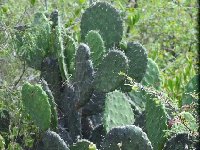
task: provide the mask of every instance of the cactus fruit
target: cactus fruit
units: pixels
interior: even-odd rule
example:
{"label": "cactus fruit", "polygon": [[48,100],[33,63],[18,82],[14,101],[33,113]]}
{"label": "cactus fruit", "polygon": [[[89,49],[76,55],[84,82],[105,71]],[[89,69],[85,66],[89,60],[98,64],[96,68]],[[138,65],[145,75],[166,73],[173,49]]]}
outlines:
{"label": "cactus fruit", "polygon": [[48,86],[47,82],[44,80],[42,80],[42,85],[43,89],[46,93],[48,95],[48,99],[49,103],[51,106],[51,130],[52,128],[55,132],[57,130],[58,124],[58,120],[57,107],[55,102],[54,99],[53,95],[51,91]]}
{"label": "cactus fruit", "polygon": [[50,127],[51,117],[51,107],[48,100],[48,96],[45,92],[40,85],[32,85],[29,83],[25,83],[22,88],[22,101],[25,108],[25,111],[29,114],[31,118],[34,122],[40,129],[45,131],[46,130]]}
{"label": "cactus fruit", "polygon": [[2,110],[0,110],[0,132],[8,132],[9,130],[9,126],[11,123],[10,114],[8,110],[4,109]]}
{"label": "cactus fruit", "polygon": [[158,90],[159,90],[161,82],[160,74],[158,66],[151,58],[148,58],[148,60],[146,72],[141,82],[142,85],[147,86],[151,86]]}
{"label": "cactus fruit", "polygon": [[100,33],[99,35],[98,31],[90,30],[92,31],[89,31],[85,38],[85,42],[87,43],[90,48],[91,53],[91,57],[94,67],[94,68],[98,68],[98,66],[101,62],[104,54],[105,54],[105,48],[103,38],[102,40]]}
{"label": "cactus fruit", "polygon": [[79,99],[77,104],[77,108],[79,108],[86,104],[89,100],[92,94],[92,84],[94,76],[94,72],[92,63],[90,59],[90,48],[85,44],[80,44],[80,45],[76,53],[75,60],[75,78],[74,76],[77,98]]}
{"label": "cactus fruit", "polygon": [[124,77],[118,74],[121,72],[127,73],[126,72],[128,68],[128,60],[124,53],[120,51],[116,50],[112,50],[108,52],[108,53],[103,59],[101,64],[100,64],[95,76],[94,83],[95,89],[98,91],[105,92],[109,92],[114,90],[122,84],[124,80]]}
{"label": "cactus fruit", "polygon": [[183,105],[192,104],[194,102],[196,102],[197,104],[200,93],[200,89],[199,84],[200,86],[199,78],[200,80],[200,75],[195,75],[188,83],[185,88],[184,95],[183,93],[182,100],[182,107]]}
{"label": "cactus fruit", "polygon": [[104,115],[103,119],[103,123],[106,130],[108,132],[114,127],[120,126],[133,124],[134,122],[134,114],[132,110],[131,106],[128,101],[128,97],[123,93],[119,91],[115,90],[115,91],[107,93],[105,101]]}
{"label": "cactus fruit", "polygon": [[91,142],[85,139],[80,139],[82,140],[79,140],[74,144],[71,146],[70,145],[70,150],[90,150],[89,147],[91,143]]}
{"label": "cactus fruit", "polygon": [[151,98],[153,99],[147,99],[146,104],[146,125],[147,135],[152,144],[153,148],[157,150],[161,150],[163,148],[165,141],[166,143],[165,130],[167,130],[167,114],[165,110],[164,106],[161,102],[161,101],[156,98]]}
{"label": "cactus fruit", "polygon": [[193,137],[190,135],[186,133],[181,133],[177,134],[169,139],[166,143],[163,149],[164,150],[186,150],[186,149],[190,150],[194,150],[196,149],[194,143],[194,137]]}
{"label": "cactus fruit", "polygon": [[105,47],[108,49],[113,47],[114,46],[118,46],[120,41],[121,41],[123,34],[123,22],[122,20],[119,12],[109,4],[105,2],[99,2],[95,3],[88,8],[86,10],[83,14],[81,20],[81,26],[80,24],[81,32],[81,37],[84,42],[84,40],[88,32],[92,30],[97,30],[102,37],[105,42]]}
{"label": "cactus fruit", "polygon": [[41,150],[69,150],[68,146],[67,145],[64,141],[64,140],[60,138],[60,137],[56,132],[50,131],[46,131],[42,138],[42,144],[40,148],[38,149]]}
{"label": "cactus fruit", "polygon": [[135,81],[139,83],[143,78],[145,74],[147,66],[147,52],[145,48],[139,43],[130,42],[129,44],[128,42],[126,53],[127,58],[130,60],[129,65],[128,76],[131,77]]}
{"label": "cactus fruit", "polygon": [[111,129],[107,135],[106,135],[102,145],[102,150],[151,150],[153,149],[151,143],[148,138],[145,132],[142,131],[142,129],[136,126],[132,125],[128,125],[126,126],[122,126],[114,128]]}

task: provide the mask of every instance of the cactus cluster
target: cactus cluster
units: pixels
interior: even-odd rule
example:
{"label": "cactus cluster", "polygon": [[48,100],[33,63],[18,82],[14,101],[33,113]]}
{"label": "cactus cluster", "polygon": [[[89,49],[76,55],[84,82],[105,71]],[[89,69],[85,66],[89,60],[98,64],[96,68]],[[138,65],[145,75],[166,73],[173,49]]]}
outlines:
{"label": "cactus cluster", "polygon": [[[121,74],[126,74],[133,79],[134,83],[138,83],[141,87],[145,86],[154,88],[159,91],[161,81],[158,67],[154,61],[147,57],[147,50],[139,42],[129,42],[121,51],[120,44],[123,37],[123,20],[118,10],[111,5],[105,2],[96,2],[86,9],[82,16],[80,26],[81,41],[75,41],[71,36],[66,34],[61,22],[58,11],[54,11],[48,18],[40,14],[35,15],[34,23],[42,22],[42,16],[47,23],[43,26],[45,33],[38,31],[37,34],[42,34],[49,37],[47,39],[41,36],[39,41],[32,41],[33,39],[18,39],[18,48],[22,51],[27,41],[35,43],[40,42],[35,50],[31,50],[26,53],[23,57],[30,55],[31,59],[25,58],[28,63],[33,61],[32,65],[41,71],[42,85],[32,85],[28,83],[24,84],[22,91],[22,101],[26,111],[34,122],[42,131],[40,145],[41,149],[52,149],[56,150],[60,149],[71,150],[81,149],[86,150],[94,150],[98,149],[107,150],[130,150],[134,149],[145,150],[161,150],[166,142],[165,133],[167,129],[167,113],[164,106],[158,96],[150,96],[146,90],[140,89],[136,90],[123,85],[128,81]],[[141,115],[142,123],[137,123]],[[38,60],[31,58],[33,57],[39,58]],[[57,113],[58,109],[62,113]],[[35,55],[31,52],[35,51]],[[41,45],[45,47],[38,47]]]}

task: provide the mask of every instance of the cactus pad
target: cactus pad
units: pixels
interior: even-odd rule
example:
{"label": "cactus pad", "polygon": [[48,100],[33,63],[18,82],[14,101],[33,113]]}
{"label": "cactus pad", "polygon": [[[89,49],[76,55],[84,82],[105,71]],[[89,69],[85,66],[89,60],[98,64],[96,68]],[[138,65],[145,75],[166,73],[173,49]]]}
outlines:
{"label": "cactus pad", "polygon": [[93,144],[91,142],[85,139],[81,139],[83,140],[80,140],[76,143],[71,146],[70,145],[70,150],[91,150],[89,148],[90,144]]}
{"label": "cactus pad", "polygon": [[63,139],[61,139],[59,135],[55,132],[51,131],[47,131],[44,135],[42,139],[42,144],[43,144],[41,149],[44,150],[69,150],[69,149]]}
{"label": "cactus pad", "polygon": [[161,81],[159,69],[157,64],[150,58],[148,58],[148,60],[146,72],[141,82],[143,86],[144,85],[147,86],[151,86],[158,90],[160,87]]}
{"label": "cactus pad", "polygon": [[118,45],[122,38],[123,32],[123,22],[122,20],[119,12],[109,4],[105,2],[96,2],[98,3],[94,3],[91,7],[87,8],[85,12],[83,13],[81,21],[81,27],[80,25],[81,31],[81,37],[84,41],[85,37],[90,30],[95,30],[99,31],[100,34],[105,42],[105,47],[107,48],[111,48]]}
{"label": "cactus pad", "polygon": [[102,150],[152,150],[151,142],[149,140],[145,132],[142,131],[142,129],[136,126],[132,125],[126,125],[128,126],[123,126],[114,128],[107,134],[103,142],[102,146]]}
{"label": "cactus pad", "polygon": [[98,68],[98,66],[101,62],[104,54],[105,54],[105,49],[104,42],[101,37],[101,36],[98,32],[98,31],[91,30],[91,32],[90,30],[86,36],[85,41],[88,45],[90,47],[91,53],[91,58],[94,65],[94,68]]}
{"label": "cactus pad", "polygon": [[167,130],[167,115],[164,106],[161,102],[161,101],[156,98],[152,99],[147,99],[146,104],[146,128],[148,137],[151,142],[153,147],[157,150],[161,150],[163,147],[166,140],[165,134],[164,130]]}
{"label": "cactus pad", "polygon": [[122,72],[126,73],[128,66],[128,61],[124,53],[120,51],[116,50],[111,50],[104,58],[96,73],[96,75],[94,81],[95,89],[97,89],[97,91],[105,92],[109,92],[114,90],[121,85],[122,82],[123,84],[124,77],[118,74],[121,72]]}
{"label": "cactus pad", "polygon": [[128,101],[128,97],[123,93],[119,91],[115,90],[115,91],[108,93],[107,92],[105,103],[105,107],[103,121],[104,126],[107,132],[108,132],[114,127],[125,125],[129,125],[134,123],[134,114],[132,110],[131,106]]}
{"label": "cactus pad", "polygon": [[147,66],[147,52],[145,48],[140,44],[139,43],[129,42],[127,46],[126,55],[130,61],[129,64],[128,76],[132,78],[137,82],[140,82],[143,78],[145,74]]}
{"label": "cactus pad", "polygon": [[198,100],[200,93],[200,89],[199,84],[200,86],[199,78],[200,80],[200,75],[195,75],[189,82],[186,86],[185,89],[184,93],[182,97],[182,105],[191,104],[192,102],[196,102],[197,104]]}
{"label": "cactus pad", "polygon": [[29,83],[25,83],[22,88],[22,101],[25,108],[25,111],[29,114],[31,118],[38,127],[43,130],[47,130],[50,126],[51,116],[51,107],[48,100],[48,95],[43,91],[41,86],[36,84],[37,85],[32,85]]}

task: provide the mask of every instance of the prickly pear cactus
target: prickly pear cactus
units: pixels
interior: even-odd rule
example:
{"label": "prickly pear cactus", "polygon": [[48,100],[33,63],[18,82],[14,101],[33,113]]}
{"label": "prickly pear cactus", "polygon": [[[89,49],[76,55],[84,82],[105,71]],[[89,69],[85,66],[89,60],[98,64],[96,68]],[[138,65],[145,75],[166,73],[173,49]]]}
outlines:
{"label": "prickly pear cactus", "polygon": [[85,44],[80,44],[80,45],[76,53],[75,60],[75,77],[74,77],[76,88],[76,93],[79,100],[77,106],[79,108],[86,104],[89,100],[92,94],[92,84],[94,76],[94,72],[92,63],[90,59],[90,48]]}
{"label": "prickly pear cactus", "polygon": [[163,149],[164,150],[188,150],[186,149],[190,150],[194,150],[196,149],[194,143],[194,137],[193,137],[190,135],[186,133],[181,133],[177,134],[169,139],[166,143]]}
{"label": "prickly pear cactus", "polygon": [[97,30],[102,37],[105,42],[105,46],[107,49],[119,45],[120,40],[121,41],[123,33],[123,22],[122,20],[119,12],[109,4],[105,2],[98,2],[96,3],[95,3],[88,8],[86,10],[83,14],[82,16],[80,28],[81,28],[81,36],[82,40],[84,40],[88,32],[92,30]]}
{"label": "prickly pear cactus", "polygon": [[60,137],[56,132],[50,131],[45,131],[47,132],[43,135],[42,140],[42,144],[41,144],[39,149],[37,150],[70,150],[67,145],[64,141],[64,140],[60,138]]}
{"label": "prickly pear cactus", "polygon": [[76,143],[71,146],[70,145],[70,150],[96,150],[96,149],[95,145],[92,145],[94,144],[89,141],[85,139],[83,139],[76,142]]}
{"label": "prickly pear cactus", "polygon": [[42,86],[45,92],[47,93],[48,97],[49,104],[51,105],[51,128],[55,131],[57,130],[58,124],[58,120],[57,107],[55,102],[54,99],[53,95],[51,91],[48,86],[47,82],[44,80],[42,80]]}
{"label": "prickly pear cactus", "polygon": [[161,150],[163,147],[166,140],[165,134],[165,130],[167,130],[167,114],[165,110],[164,106],[159,99],[155,98],[149,99],[147,99],[146,104],[146,125],[147,135],[152,144],[153,148],[157,150]]}
{"label": "prickly pear cactus", "polygon": [[129,44],[128,42],[126,53],[127,58],[130,60],[129,65],[128,76],[135,80],[136,82],[140,82],[143,78],[145,74],[147,66],[147,52],[145,48],[139,43],[130,42]]}
{"label": "prickly pear cactus", "polygon": [[114,128],[107,134],[103,142],[102,146],[102,150],[151,150],[153,149],[151,143],[148,138],[145,132],[142,131],[142,129],[136,126],[132,125],[128,125],[126,126],[122,126]]}
{"label": "prickly pear cactus", "polygon": [[199,82],[200,84],[199,80],[200,82],[199,78],[200,80],[200,75],[195,75],[188,83],[185,88],[184,93],[182,97],[182,106],[185,105],[193,103],[191,102],[196,102],[197,104],[200,93],[200,89],[199,84],[200,86]]}
{"label": "prickly pear cactus", "polygon": [[85,38],[85,42],[87,43],[90,48],[91,52],[91,57],[94,67],[94,68],[98,68],[98,66],[101,62],[104,54],[105,54],[105,48],[103,38],[102,40],[101,36],[98,31],[90,30],[92,31],[89,31]]}
{"label": "prickly pear cactus", "polygon": [[29,114],[31,118],[37,126],[41,129],[45,131],[46,130],[50,127],[51,119],[51,107],[48,100],[48,96],[45,92],[40,85],[32,85],[29,83],[25,83],[22,88],[22,101],[25,108],[25,111]]}
{"label": "prickly pear cactus", "polygon": [[134,114],[132,110],[131,106],[128,101],[128,97],[123,93],[119,91],[115,90],[115,91],[108,93],[107,93],[105,101],[105,106],[103,119],[103,123],[106,130],[108,132],[114,127],[126,125],[129,125],[134,123]]}
{"label": "prickly pear cactus", "polygon": [[148,60],[146,72],[141,82],[141,84],[147,86],[151,86],[158,90],[160,88],[161,82],[160,74],[158,66],[151,58],[148,58]]}
{"label": "prickly pear cactus", "polygon": [[64,35],[63,39],[64,49],[65,62],[67,66],[68,72],[68,73],[73,75],[74,74],[75,66],[75,59],[76,47],[77,47],[75,42],[73,38],[67,35]]}
{"label": "prickly pear cactus", "polygon": [[126,73],[128,66],[128,60],[124,53],[118,50],[111,50],[103,59],[101,64],[100,64],[95,76],[94,83],[95,89],[98,91],[105,92],[109,92],[114,90],[122,84],[124,80],[124,77],[118,74],[121,72],[122,72]]}

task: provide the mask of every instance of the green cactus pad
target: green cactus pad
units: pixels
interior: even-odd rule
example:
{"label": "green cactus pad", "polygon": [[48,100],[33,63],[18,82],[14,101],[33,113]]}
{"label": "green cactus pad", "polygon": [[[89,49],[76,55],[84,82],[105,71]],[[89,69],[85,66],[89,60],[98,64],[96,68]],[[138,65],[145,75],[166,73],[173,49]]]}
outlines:
{"label": "green cactus pad", "polygon": [[123,52],[116,50],[111,50],[104,58],[99,66],[98,71],[97,69],[96,75],[94,81],[94,85],[96,90],[98,91],[105,92],[109,92],[114,90],[120,86],[123,82],[124,81],[124,77],[118,74],[121,72],[127,73],[128,63],[128,62],[127,58]]}
{"label": "green cactus pad", "polygon": [[161,102],[161,101],[156,98],[152,99],[147,99],[146,102],[146,125],[147,135],[152,144],[153,148],[157,150],[161,150],[163,147],[166,140],[165,133],[164,129],[165,130],[167,130],[167,114],[165,110],[164,106]]}
{"label": "green cactus pad", "polygon": [[103,119],[103,123],[106,130],[108,132],[114,127],[125,125],[129,125],[134,123],[134,114],[132,110],[131,106],[128,101],[128,97],[123,93],[119,91],[115,90],[115,91],[108,93],[107,93],[105,101],[105,107]]}
{"label": "green cactus pad", "polygon": [[147,86],[151,86],[158,90],[160,87],[161,81],[159,69],[157,64],[150,58],[148,58],[148,60],[146,72],[141,82],[141,84]]}
{"label": "green cactus pad", "polygon": [[55,102],[54,99],[53,95],[51,91],[48,86],[47,82],[44,80],[42,80],[42,86],[45,92],[47,93],[48,97],[49,104],[51,105],[51,128],[56,131],[58,126],[58,120],[57,107]]}
{"label": "green cactus pad", "polygon": [[42,142],[42,147],[39,149],[44,150],[70,150],[67,146],[63,139],[61,139],[61,138],[56,132],[50,131],[45,131],[47,132],[43,135]]}
{"label": "green cactus pad", "polygon": [[89,147],[92,143],[89,141],[85,139],[83,139],[76,142],[76,143],[71,146],[70,145],[70,150],[90,150]]}
{"label": "green cactus pad", "polygon": [[94,67],[94,68],[98,68],[98,66],[101,62],[104,54],[105,54],[105,48],[103,38],[102,40],[101,36],[98,31],[90,30],[92,31],[89,31],[85,38],[85,42],[87,43],[90,48],[91,53],[91,57]]}
{"label": "green cactus pad", "polygon": [[63,41],[64,45],[64,49],[65,63],[66,63],[69,74],[74,74],[75,66],[75,56],[76,48],[76,44],[73,38],[67,35],[66,35],[62,38],[64,38]]}
{"label": "green cactus pad", "polygon": [[196,149],[193,141],[194,139],[195,138],[190,135],[186,133],[180,133],[178,134],[177,134],[169,139],[166,143],[163,149],[164,150],[186,150],[186,149],[190,150],[194,150]]}
{"label": "green cactus pad", "polygon": [[93,91],[92,90],[92,84],[94,76],[94,72],[92,63],[90,59],[90,48],[85,44],[80,44],[80,45],[76,53],[75,60],[75,77],[74,77],[76,88],[76,93],[79,100],[78,105],[77,103],[77,108],[79,108],[86,104],[89,101]]}
{"label": "green cactus pad", "polygon": [[199,78],[200,80],[200,75],[195,75],[188,83],[185,88],[184,93],[182,97],[182,107],[183,105],[192,104],[190,103],[194,102],[198,103],[198,101],[200,93],[200,87],[198,86],[200,86],[199,82],[200,84],[199,80],[200,82]]}
{"label": "green cactus pad", "polygon": [[113,46],[117,46],[121,40],[123,35],[123,22],[118,11],[109,4],[105,2],[96,2],[98,3],[94,3],[93,5],[86,9],[82,16],[80,28],[81,28],[81,36],[82,40],[84,40],[88,32],[92,30],[97,30],[102,37],[105,42],[105,46],[108,50],[108,48],[112,48]]}
{"label": "green cactus pad", "polygon": [[140,44],[138,43],[130,42],[129,44],[128,42],[126,53],[127,58],[130,60],[129,65],[128,76],[135,80],[135,81],[139,83],[143,78],[145,74],[147,66],[147,52],[145,48]]}
{"label": "green cactus pad", "polygon": [[29,114],[31,118],[38,127],[43,130],[47,130],[50,126],[51,118],[51,107],[48,100],[48,96],[45,92],[40,85],[32,85],[29,83],[25,83],[22,88],[22,101],[25,108],[25,111]]}
{"label": "green cactus pad", "polygon": [[142,129],[136,126],[132,125],[126,125],[128,126],[123,126],[114,128],[107,134],[103,142],[102,146],[102,150],[152,150],[151,142],[149,140],[145,132],[142,131]]}

